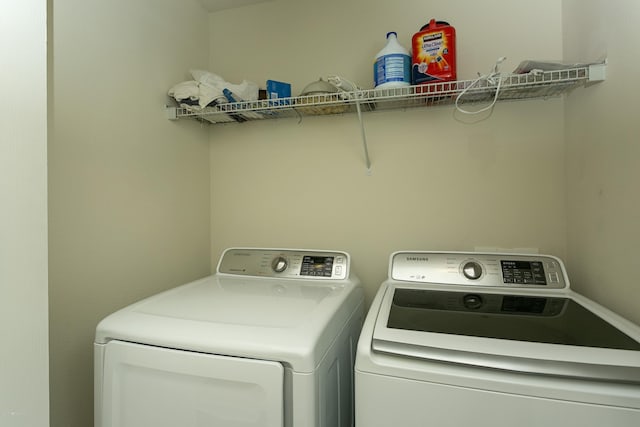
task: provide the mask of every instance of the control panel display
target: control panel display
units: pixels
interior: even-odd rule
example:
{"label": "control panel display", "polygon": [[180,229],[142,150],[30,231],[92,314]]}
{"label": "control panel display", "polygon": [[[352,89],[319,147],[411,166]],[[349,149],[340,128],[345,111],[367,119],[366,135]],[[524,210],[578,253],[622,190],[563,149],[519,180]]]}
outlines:
{"label": "control panel display", "polygon": [[297,279],[301,278],[316,280],[344,280],[349,278],[349,255],[344,252],[314,250],[310,251],[292,249],[228,248],[223,254],[218,265],[217,273],[246,276],[267,277],[282,279]]}
{"label": "control panel display", "polygon": [[458,285],[484,287],[508,288],[569,289],[569,284],[562,261],[550,255],[465,252],[435,252],[427,251],[419,252],[397,252],[392,255],[390,266],[390,279],[404,282],[446,285]]}
{"label": "control panel display", "polygon": [[518,284],[543,285],[547,285],[543,263],[538,261],[500,260],[501,264],[503,283]]}
{"label": "control panel display", "polygon": [[334,256],[315,256],[305,255],[303,258],[300,273],[301,276],[314,276],[331,277],[333,268],[334,260]]}

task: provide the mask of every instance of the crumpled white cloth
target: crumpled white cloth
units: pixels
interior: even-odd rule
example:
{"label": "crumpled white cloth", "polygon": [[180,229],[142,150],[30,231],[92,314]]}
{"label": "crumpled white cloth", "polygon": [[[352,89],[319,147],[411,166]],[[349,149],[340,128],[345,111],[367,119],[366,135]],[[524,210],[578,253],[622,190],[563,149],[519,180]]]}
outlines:
{"label": "crumpled white cloth", "polygon": [[194,101],[198,101],[200,97],[200,92],[198,82],[192,80],[190,81],[186,81],[179,83],[174,86],[169,90],[168,95],[173,97],[178,101],[189,100]]}
{"label": "crumpled white cloth", "polygon": [[225,81],[221,76],[207,71],[199,70],[189,70],[194,80],[182,82],[175,85],[168,91],[168,95],[171,96],[179,102],[189,100],[193,102],[197,101],[200,108],[204,108],[215,100],[218,103],[226,103],[230,101],[223,94],[224,89],[231,91],[236,101],[253,101],[258,99],[258,87],[255,83],[244,80],[239,84],[235,84]]}

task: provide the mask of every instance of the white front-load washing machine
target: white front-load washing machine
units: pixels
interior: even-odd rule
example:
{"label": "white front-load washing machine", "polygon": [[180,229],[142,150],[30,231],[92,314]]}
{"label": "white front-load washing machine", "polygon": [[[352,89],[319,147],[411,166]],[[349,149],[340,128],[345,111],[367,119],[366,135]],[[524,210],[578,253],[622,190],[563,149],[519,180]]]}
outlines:
{"label": "white front-load washing machine", "polygon": [[525,427],[569,426],[592,427],[640,427],[640,328],[603,307],[571,290],[565,268],[560,259],[551,256],[447,252],[396,252],[390,258],[389,277],[381,286],[368,312],[358,344],[355,372],[356,404],[356,427],[422,426]]}
{"label": "white front-load washing machine", "polygon": [[356,345],[364,315],[363,291],[358,279],[351,274],[349,254],[337,251],[243,248],[231,248],[224,252],[213,275],[150,297],[111,314],[98,324],[94,343],[95,373],[95,427],[203,427],[208,426],[243,427],[347,427],[353,425],[353,368]]}

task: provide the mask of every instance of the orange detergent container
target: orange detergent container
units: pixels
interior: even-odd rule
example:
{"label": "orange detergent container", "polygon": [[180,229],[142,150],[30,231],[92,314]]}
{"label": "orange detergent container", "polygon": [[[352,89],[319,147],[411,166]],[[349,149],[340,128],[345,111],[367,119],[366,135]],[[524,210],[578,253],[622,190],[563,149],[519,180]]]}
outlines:
{"label": "orange detergent container", "polygon": [[412,38],[412,84],[423,84],[447,81],[456,80],[456,53],[455,28],[444,21],[438,21],[431,19],[429,23],[423,26]]}

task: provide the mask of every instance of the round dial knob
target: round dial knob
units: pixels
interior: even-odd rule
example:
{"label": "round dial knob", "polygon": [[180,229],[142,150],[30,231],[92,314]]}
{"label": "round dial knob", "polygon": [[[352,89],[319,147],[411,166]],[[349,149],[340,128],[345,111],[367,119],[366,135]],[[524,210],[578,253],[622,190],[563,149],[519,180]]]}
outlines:
{"label": "round dial knob", "polygon": [[286,258],[281,256],[275,258],[272,262],[272,268],[274,272],[280,273],[284,271],[285,271],[288,266],[288,262]]}
{"label": "round dial knob", "polygon": [[477,262],[473,261],[469,261],[464,264],[462,271],[465,277],[471,280],[476,280],[480,278],[482,274],[482,266]]}

